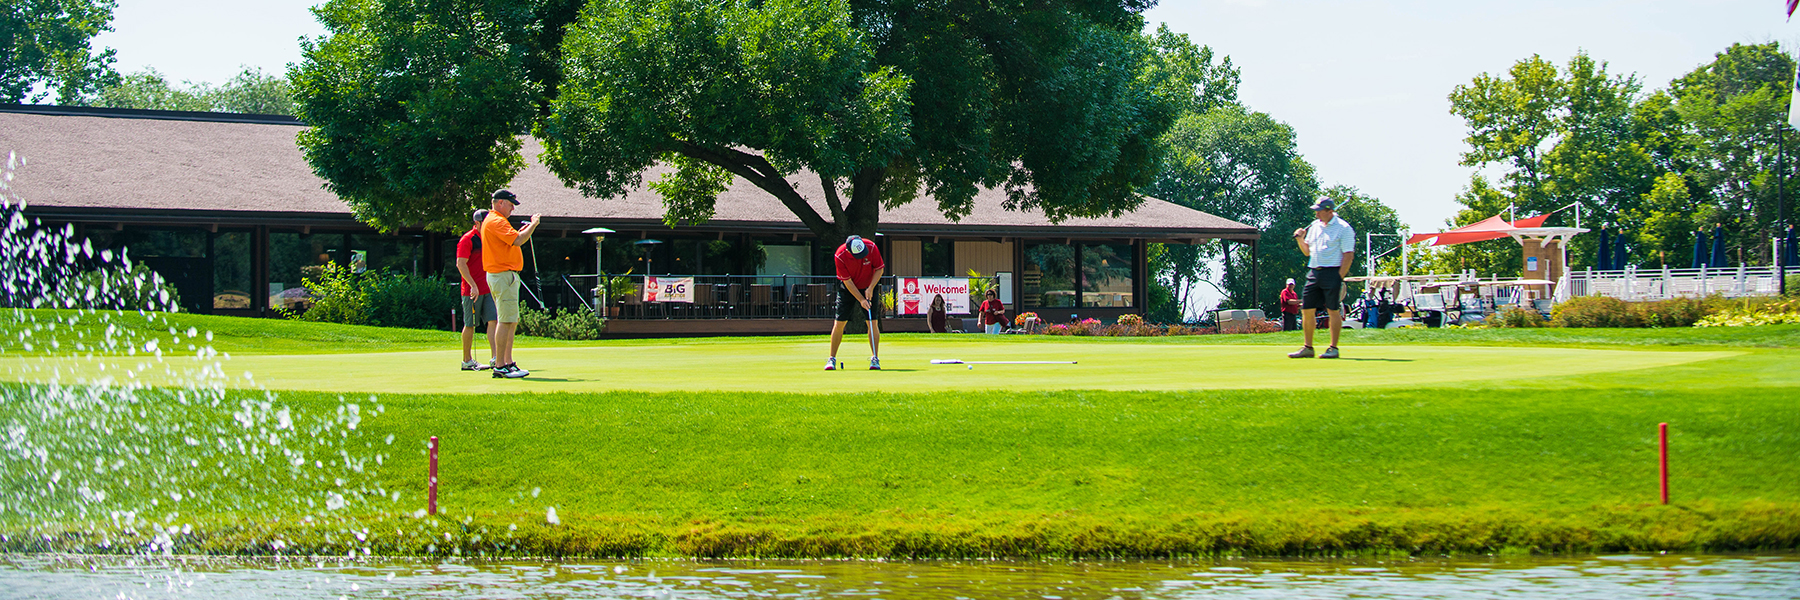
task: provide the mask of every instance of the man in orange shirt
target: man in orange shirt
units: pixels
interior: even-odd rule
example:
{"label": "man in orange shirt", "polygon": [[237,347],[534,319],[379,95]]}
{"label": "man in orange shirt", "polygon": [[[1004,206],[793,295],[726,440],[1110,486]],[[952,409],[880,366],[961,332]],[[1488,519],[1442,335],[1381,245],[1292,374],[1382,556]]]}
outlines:
{"label": "man in orange shirt", "polygon": [[498,316],[498,331],[490,333],[496,356],[493,378],[524,378],[529,372],[517,366],[512,354],[514,337],[519,319],[519,273],[523,268],[523,254],[519,247],[528,242],[540,222],[540,215],[534,214],[523,228],[515,230],[508,219],[520,202],[511,191],[503,189],[493,193],[489,217],[481,224],[482,264]]}

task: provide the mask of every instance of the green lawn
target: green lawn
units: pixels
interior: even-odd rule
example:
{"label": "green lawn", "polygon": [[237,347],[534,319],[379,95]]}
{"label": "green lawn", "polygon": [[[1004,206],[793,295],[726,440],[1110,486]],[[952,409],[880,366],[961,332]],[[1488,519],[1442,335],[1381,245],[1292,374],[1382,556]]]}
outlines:
{"label": "green lawn", "polygon": [[[279,323],[308,344],[257,343],[262,322],[178,315],[177,322],[216,324],[214,345],[236,348],[222,379],[241,387],[243,369],[277,396],[246,390],[199,393],[175,403],[149,389],[130,412],[83,416],[9,401],[0,420],[66,430],[37,433],[65,445],[36,463],[9,453],[4,497],[15,510],[0,512],[5,548],[95,551],[130,540],[105,514],[81,515],[68,484],[43,492],[44,470],[67,470],[72,482],[125,447],[146,458],[104,474],[152,483],[113,488],[123,506],[162,498],[149,515],[178,509],[200,525],[189,551],[269,552],[271,538],[328,554],[362,546],[393,553],[836,556],[1155,555],[1218,553],[1457,552],[1800,548],[1800,415],[1792,343],[1800,327],[1613,331],[1418,331],[1361,333],[1344,344],[1349,361],[1289,360],[1290,336],[1208,336],[1154,340],[972,336],[889,336],[882,371],[821,372],[823,337],[525,344],[518,358],[537,373],[521,382],[455,371],[445,334]],[[14,352],[0,357],[0,370],[17,382],[97,376],[93,364]],[[443,518],[414,519],[424,500],[424,439],[442,438]],[[1670,422],[1675,504],[1657,506],[1655,430]],[[1080,360],[1076,366],[931,367],[928,358]],[[303,424],[254,461],[272,412],[284,406]],[[157,371],[193,361],[172,355],[128,380],[172,383]],[[866,340],[847,338],[843,356],[866,357]],[[360,405],[357,428],[345,427],[348,403]],[[353,497],[344,509],[326,506],[333,492]],[[54,388],[8,386],[13,397]],[[167,468],[191,456],[200,469]],[[556,507],[561,525],[545,524],[549,507]]]}

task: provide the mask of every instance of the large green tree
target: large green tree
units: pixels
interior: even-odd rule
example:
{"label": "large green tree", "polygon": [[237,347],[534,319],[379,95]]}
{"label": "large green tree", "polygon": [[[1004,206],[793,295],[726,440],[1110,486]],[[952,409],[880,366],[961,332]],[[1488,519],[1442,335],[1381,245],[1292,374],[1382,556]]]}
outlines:
{"label": "large green tree", "polygon": [[[303,117],[315,127],[300,140],[314,169],[367,221],[389,228],[411,222],[453,227],[469,204],[509,179],[522,164],[516,134],[529,129],[546,144],[545,161],[566,183],[595,198],[611,197],[633,186],[652,163],[672,165],[675,173],[651,185],[665,197],[667,222],[700,222],[709,217],[717,194],[735,176],[776,197],[821,237],[875,232],[881,205],[893,206],[928,192],[951,218],[967,214],[980,187],[1006,188],[1009,208],[1040,210],[1053,219],[1116,214],[1142,202],[1133,190],[1154,174],[1160,136],[1177,110],[1146,63],[1150,44],[1138,33],[1145,1],[1048,0],[1026,4],[818,0],[587,0],[334,0],[316,11],[332,35],[309,43],[294,76]],[[808,198],[790,179],[803,169],[820,176],[823,198]]]}
{"label": "large green tree", "polygon": [[92,102],[94,106],[137,109],[226,112],[236,113],[292,115],[294,110],[290,86],[285,78],[264,74],[260,69],[245,67],[242,71],[222,85],[216,87],[204,82],[197,84],[186,82],[185,88],[174,85],[153,68],[123,76],[120,80],[102,88]]}
{"label": "large green tree", "polygon": [[[1670,91],[1683,128],[1683,141],[1677,144],[1672,169],[1682,174],[1689,187],[1687,195],[1701,201],[1695,209],[1693,226],[1710,230],[1715,225],[1724,226],[1733,263],[1742,255],[1747,262],[1766,262],[1770,255],[1768,239],[1777,222],[1778,164],[1778,145],[1785,145],[1789,154],[1800,148],[1800,136],[1785,124],[1796,61],[1772,42],[1764,44],[1735,44],[1715,56],[1714,60],[1671,82]],[[1678,211],[1683,204],[1671,189],[1656,199]],[[1643,210],[1647,218],[1675,219],[1652,208]],[[1787,177],[1792,179],[1794,160],[1786,159]]]}
{"label": "large green tree", "polygon": [[109,30],[116,0],[7,0],[0,8],[0,103],[38,102],[53,96],[58,104],[77,105],[118,77],[112,68],[115,51],[109,48],[96,53],[91,48],[92,37]]}
{"label": "large green tree", "polygon": [[[1641,86],[1635,76],[1608,74],[1607,65],[1579,52],[1562,69],[1538,56],[1519,61],[1504,75],[1480,74],[1469,85],[1457,86],[1450,95],[1451,113],[1463,118],[1469,130],[1463,166],[1499,168],[1497,182],[1477,174],[1457,200],[1465,207],[1447,226],[1462,226],[1493,216],[1510,206],[1519,218],[1545,213],[1579,203],[1584,213],[1583,225],[1619,227],[1621,216],[1651,190],[1658,168],[1642,126],[1645,116],[1634,112]],[[1453,249],[1456,264],[1475,269],[1498,268],[1502,274],[1517,272],[1518,249],[1498,242]],[[1572,246],[1571,264],[1582,265],[1591,252],[1594,236],[1578,236]]]}
{"label": "large green tree", "polygon": [[[1150,37],[1155,53],[1150,65],[1152,79],[1162,86],[1164,95],[1178,104],[1183,119],[1207,113],[1215,109],[1238,106],[1239,71],[1227,56],[1216,57],[1210,47],[1195,44],[1187,35],[1173,32],[1164,24]],[[1150,275],[1148,317],[1156,322],[1180,322],[1204,308],[1198,305],[1198,290],[1201,285],[1216,287],[1213,264],[1219,260],[1221,248],[1217,243],[1193,244],[1157,244],[1150,244],[1147,255]],[[1201,206],[1201,186],[1188,185],[1195,176],[1196,149],[1190,149],[1165,158],[1164,167],[1144,193],[1167,200],[1192,207]],[[1161,142],[1166,146],[1192,139],[1193,135],[1183,134],[1182,140],[1171,139],[1188,128],[1172,129]]]}

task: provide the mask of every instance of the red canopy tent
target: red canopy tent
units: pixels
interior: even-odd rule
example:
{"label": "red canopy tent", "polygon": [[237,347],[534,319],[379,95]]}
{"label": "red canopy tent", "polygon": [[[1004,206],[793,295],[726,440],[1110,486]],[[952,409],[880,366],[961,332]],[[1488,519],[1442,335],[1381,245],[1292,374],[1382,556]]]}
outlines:
{"label": "red canopy tent", "polygon": [[1436,233],[1415,234],[1406,241],[1408,245],[1436,238],[1432,246],[1442,246],[1497,239],[1509,237],[1510,232],[1517,229],[1541,227],[1543,223],[1550,215],[1546,214],[1515,221],[1509,223],[1497,215],[1469,225],[1448,231]]}

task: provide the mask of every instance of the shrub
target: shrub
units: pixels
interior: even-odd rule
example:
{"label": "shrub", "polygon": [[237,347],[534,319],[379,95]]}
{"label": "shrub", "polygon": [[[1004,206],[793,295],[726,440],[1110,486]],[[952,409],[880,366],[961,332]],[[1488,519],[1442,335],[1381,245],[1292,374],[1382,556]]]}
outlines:
{"label": "shrub", "polygon": [[460,301],[457,288],[436,277],[421,277],[378,273],[367,277],[366,302],[370,324],[379,326],[424,329],[435,329],[447,322],[453,322],[447,317],[458,308]]}
{"label": "shrub", "polygon": [[1489,322],[1494,326],[1512,328],[1527,328],[1542,327],[1547,324],[1545,320],[1537,311],[1516,306],[1511,306],[1502,311],[1499,315]]}
{"label": "shrub", "polygon": [[1760,299],[1756,301],[1745,300],[1736,306],[1725,307],[1714,313],[1699,319],[1694,325],[1700,327],[1731,326],[1748,326],[1782,324],[1800,324],[1800,299],[1790,298],[1783,299]]}
{"label": "shrub", "polygon": [[1705,316],[1720,309],[1717,301],[1724,298],[1710,299],[1706,301],[1684,298],[1677,298],[1659,301],[1630,303],[1630,307],[1640,327],[1688,327],[1693,325]]}
{"label": "shrub", "polygon": [[1119,317],[1117,321],[1118,325],[1130,327],[1142,326],[1144,324],[1144,320],[1140,315],[1134,314],[1124,314]]}
{"label": "shrub", "polygon": [[302,311],[283,311],[286,316],[303,321],[427,329],[435,329],[446,322],[446,317],[458,306],[457,290],[436,277],[420,277],[380,271],[354,272],[349,266],[327,264],[315,270],[307,269],[302,282],[312,300],[312,306]]}
{"label": "shrub", "polygon": [[1638,323],[1626,302],[1615,298],[1600,296],[1584,296],[1572,298],[1555,306],[1552,312],[1552,323],[1558,327],[1577,327],[1581,328],[1604,327],[1637,327]]}
{"label": "shrub", "polygon": [[175,287],[140,261],[128,265],[105,265],[62,281],[56,296],[62,308],[76,308],[167,311],[176,313],[180,306],[180,297]]}
{"label": "shrub", "polygon": [[567,340],[590,340],[599,339],[603,333],[604,321],[585,309],[553,309],[546,312],[521,306],[520,321],[517,331],[518,335],[545,337]]}

